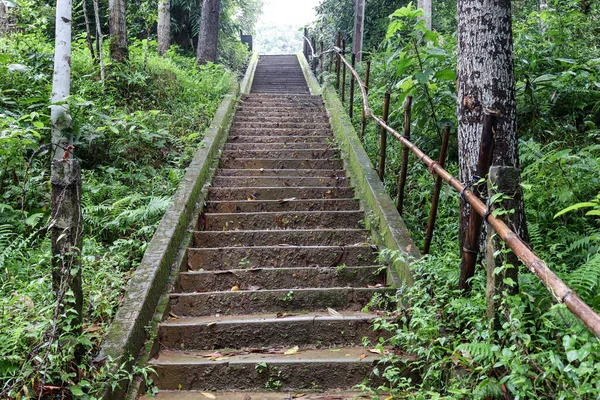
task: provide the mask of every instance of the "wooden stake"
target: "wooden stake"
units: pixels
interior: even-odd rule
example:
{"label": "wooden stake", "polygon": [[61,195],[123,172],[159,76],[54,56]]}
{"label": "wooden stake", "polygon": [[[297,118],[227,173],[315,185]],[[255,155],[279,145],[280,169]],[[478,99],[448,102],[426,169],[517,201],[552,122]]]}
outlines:
{"label": "wooden stake", "polygon": [[[436,174],[434,192],[432,199],[430,214],[426,232],[423,254],[429,254],[437,213],[442,182],[442,178]],[[443,169],[445,163],[450,132],[450,125],[446,125],[444,129],[442,144],[438,163]]]}
{"label": "wooden stake", "polygon": [[[463,247],[459,281],[458,288],[468,293],[471,287],[470,279],[474,276],[475,266],[479,247],[482,218],[482,216],[470,209],[468,224]],[[484,178],[488,173],[491,165],[494,147],[495,137],[495,133],[496,115],[488,113],[484,115],[482,136],[479,151],[479,158],[475,174],[473,178],[472,187],[472,191],[477,197],[481,197],[482,192],[482,185],[474,180]]]}
{"label": "wooden stake", "polygon": [[[384,181],[385,169],[386,156],[387,140],[387,130],[383,127],[381,128],[380,145],[380,152],[379,159],[378,174],[382,182]],[[389,112],[389,105],[391,96],[389,91],[385,92],[383,107],[382,116],[382,120],[387,124]]]}
{"label": "wooden stake", "polygon": [[[354,89],[355,81],[352,74],[350,74],[350,83],[349,104],[349,116],[352,121],[353,116],[354,96]],[[356,54],[352,53],[351,59],[352,67],[353,68],[355,68]]]}
{"label": "wooden stake", "polygon": [[[402,216],[403,210],[404,191],[407,175],[409,151],[408,147],[403,146],[403,150],[401,170],[399,175],[398,184],[398,194],[397,207],[398,211]],[[410,141],[411,133],[411,118],[412,96],[407,96],[405,100],[404,107],[404,126],[403,137],[408,141]]]}
{"label": "wooden stake", "polygon": [[[367,122],[366,115],[365,111],[363,107],[361,107],[362,111],[362,119],[361,128],[360,139],[362,140],[364,137]],[[366,65],[365,79],[364,86],[366,92],[368,95],[368,90],[369,80],[371,61],[369,60]]]}

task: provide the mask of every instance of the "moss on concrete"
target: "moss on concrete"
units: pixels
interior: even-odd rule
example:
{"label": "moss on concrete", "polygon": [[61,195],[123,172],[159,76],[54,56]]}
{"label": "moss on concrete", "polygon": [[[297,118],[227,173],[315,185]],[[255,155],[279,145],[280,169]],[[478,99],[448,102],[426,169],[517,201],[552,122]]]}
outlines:
{"label": "moss on concrete", "polygon": [[298,52],[297,55],[300,65],[312,95],[322,95],[322,89],[317,80],[313,74],[307,61],[302,52]]}
{"label": "moss on concrete", "polygon": [[[190,165],[154,235],[135,274],[128,285],[124,299],[106,335],[98,358],[114,361],[117,366],[125,361],[125,368],[130,369],[143,347],[148,335],[147,328],[153,321],[159,300],[165,291],[173,273],[178,271],[180,255],[188,247],[191,236],[187,231],[197,216],[204,199],[200,195],[203,187],[210,177],[223,146],[237,106],[240,88],[236,82],[225,97],[216,113],[203,141]],[[113,390],[107,388],[104,399],[123,399],[127,388],[126,383]]]}

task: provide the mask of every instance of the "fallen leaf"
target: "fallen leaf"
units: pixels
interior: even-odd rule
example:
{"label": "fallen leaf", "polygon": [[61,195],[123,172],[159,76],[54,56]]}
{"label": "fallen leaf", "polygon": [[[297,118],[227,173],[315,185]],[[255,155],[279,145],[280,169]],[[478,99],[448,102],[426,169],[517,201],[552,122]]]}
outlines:
{"label": "fallen leaf", "polygon": [[208,398],[212,399],[216,399],[216,396],[210,393],[205,392],[201,392],[202,395]]}
{"label": "fallen leaf", "polygon": [[264,168],[260,168],[260,172],[264,172]]}
{"label": "fallen leaf", "polygon": [[283,318],[295,316],[298,314],[291,314],[279,312],[278,314],[277,312],[276,318]]}
{"label": "fallen leaf", "polygon": [[368,356],[365,354],[361,354],[359,358],[361,360],[362,360]]}
{"label": "fallen leaf", "polygon": [[369,352],[376,354],[382,354],[381,350],[379,349],[368,349]]}
{"label": "fallen leaf", "polygon": [[173,319],[179,319],[179,317],[175,314],[171,312],[169,312],[169,317]]}
{"label": "fallen leaf", "polygon": [[339,352],[342,350],[340,349],[332,349],[329,351],[334,352]]}
{"label": "fallen leaf", "polygon": [[210,327],[211,326],[216,325],[217,322],[215,321],[211,321],[213,322],[210,322],[206,325]]}
{"label": "fallen leaf", "polygon": [[278,202],[281,203],[285,203],[287,202],[296,200],[296,198],[294,197],[290,197],[292,198],[287,198],[279,199]]}
{"label": "fallen leaf", "polygon": [[250,286],[246,289],[252,291],[256,291],[262,289],[258,286]]}
{"label": "fallen leaf", "polygon": [[293,355],[298,353],[299,349],[299,347],[298,346],[294,346],[294,347],[284,352],[284,355]]}
{"label": "fallen leaf", "polygon": [[86,326],[82,329],[86,332],[95,332],[100,330],[103,328],[99,325],[95,324],[88,326]]}
{"label": "fallen leaf", "polygon": [[306,396],[306,394],[304,393],[300,393],[292,395],[292,398],[298,398]]}
{"label": "fallen leaf", "polygon": [[342,317],[342,315],[340,313],[333,309],[329,307],[328,306],[327,310],[330,316],[337,317]]}
{"label": "fallen leaf", "polygon": [[231,289],[231,291],[240,291],[240,289],[238,285],[234,285]]}
{"label": "fallen leaf", "polygon": [[216,353],[205,354],[201,356],[204,358],[214,359],[218,358],[223,357],[223,355],[222,353],[214,352]]}

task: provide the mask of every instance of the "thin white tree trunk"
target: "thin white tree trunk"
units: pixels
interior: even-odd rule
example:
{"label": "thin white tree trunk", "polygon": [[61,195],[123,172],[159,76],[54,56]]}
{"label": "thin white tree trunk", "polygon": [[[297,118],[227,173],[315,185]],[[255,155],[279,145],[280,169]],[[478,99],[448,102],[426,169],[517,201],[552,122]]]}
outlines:
{"label": "thin white tree trunk", "polygon": [[424,13],[424,15],[423,19],[425,20],[427,29],[431,30],[432,28],[432,0],[418,0],[418,8],[423,9]]}
{"label": "thin white tree trunk", "polygon": [[355,11],[354,27],[353,40],[353,48],[352,52],[356,55],[356,62],[360,62],[362,59],[363,41],[364,27],[365,5],[365,0],[356,0]]}
{"label": "thin white tree trunk", "polygon": [[163,55],[167,52],[170,47],[170,28],[171,24],[170,7],[170,0],[159,0],[158,11],[157,37],[158,43],[158,55]]}
{"label": "thin white tree trunk", "polygon": [[[60,302],[67,288],[73,293],[74,303],[68,306],[77,313],[73,333],[80,332],[83,304],[80,251],[82,242],[81,215],[81,172],[78,160],[73,157],[73,141],[69,108],[66,102],[70,93],[72,0],[57,0],[56,13],[54,68],[51,101],[51,114],[53,154],[51,168],[51,199],[52,219],[51,224],[52,240],[53,288]],[[81,354],[75,354],[79,360]],[[71,303],[64,302],[64,307]]]}
{"label": "thin white tree trunk", "polygon": [[111,38],[110,45],[110,54],[113,59],[118,62],[125,62],[128,57],[128,46],[126,20],[126,4],[125,0],[109,0],[109,30]]}
{"label": "thin white tree trunk", "polygon": [[94,9],[96,32],[98,43],[98,53],[100,68],[100,72],[101,82],[104,83],[105,77],[104,65],[103,50],[103,38],[101,25],[99,11],[98,0],[92,0]]}
{"label": "thin white tree trunk", "polygon": [[218,35],[219,29],[220,5],[220,0],[203,0],[201,18],[200,29],[197,52],[197,63],[202,64],[206,62],[215,62],[217,54]]}
{"label": "thin white tree trunk", "polygon": [[72,145],[72,136],[69,132],[71,123],[68,106],[67,104],[57,104],[65,101],[70,93],[71,29],[72,0],[57,0],[55,37],[54,69],[51,102],[52,137],[54,146],[54,159],[61,159],[64,152],[63,148]]}

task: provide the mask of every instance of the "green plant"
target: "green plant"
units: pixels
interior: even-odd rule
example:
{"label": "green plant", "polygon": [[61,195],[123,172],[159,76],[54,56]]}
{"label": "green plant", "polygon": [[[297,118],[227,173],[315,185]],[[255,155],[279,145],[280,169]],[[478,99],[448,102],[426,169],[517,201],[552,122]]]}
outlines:
{"label": "green plant", "polygon": [[290,303],[293,301],[294,292],[295,291],[291,290],[284,295],[280,298],[280,301]]}

